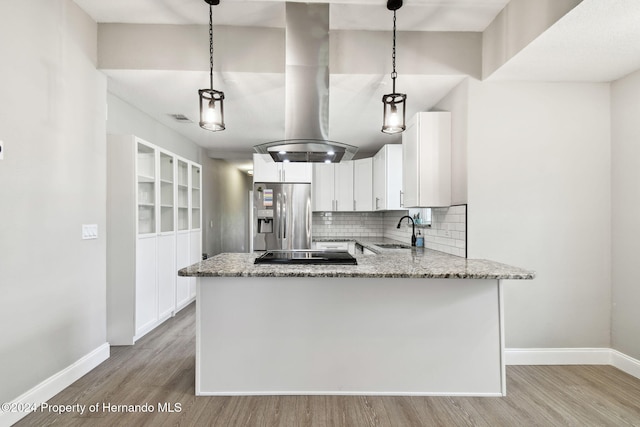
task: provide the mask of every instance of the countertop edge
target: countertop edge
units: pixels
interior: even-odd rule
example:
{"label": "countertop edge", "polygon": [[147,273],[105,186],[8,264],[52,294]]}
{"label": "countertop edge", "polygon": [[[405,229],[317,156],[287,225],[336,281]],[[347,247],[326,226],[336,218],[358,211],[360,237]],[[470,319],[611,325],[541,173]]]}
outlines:
{"label": "countertop edge", "polygon": [[536,272],[489,260],[463,258],[436,251],[424,249],[419,256],[413,251],[384,251],[375,255],[357,255],[358,265],[353,266],[333,265],[279,265],[253,264],[257,254],[243,253],[222,253],[179,270],[178,275],[182,277],[286,277],[363,278],[412,279],[448,279],[533,280]]}
{"label": "countertop edge", "polygon": [[413,275],[409,274],[360,273],[349,274],[328,272],[326,273],[314,273],[302,272],[298,273],[292,272],[245,273],[241,272],[235,273],[219,273],[199,272],[189,273],[186,269],[182,269],[178,272],[178,276],[185,277],[252,277],[256,278],[263,277],[298,277],[313,278],[317,277],[330,278],[373,278],[406,279],[458,279],[481,280],[531,280],[535,279],[535,273],[520,275],[471,275],[454,273],[450,274],[417,274]]}

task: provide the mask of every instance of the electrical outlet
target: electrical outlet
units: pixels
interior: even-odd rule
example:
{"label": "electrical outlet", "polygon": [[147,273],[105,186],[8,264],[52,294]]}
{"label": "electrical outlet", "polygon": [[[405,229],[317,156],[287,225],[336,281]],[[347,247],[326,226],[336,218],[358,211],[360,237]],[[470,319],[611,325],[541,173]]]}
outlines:
{"label": "electrical outlet", "polygon": [[82,227],[82,238],[83,240],[90,239],[97,239],[98,237],[98,228],[97,224],[83,224]]}

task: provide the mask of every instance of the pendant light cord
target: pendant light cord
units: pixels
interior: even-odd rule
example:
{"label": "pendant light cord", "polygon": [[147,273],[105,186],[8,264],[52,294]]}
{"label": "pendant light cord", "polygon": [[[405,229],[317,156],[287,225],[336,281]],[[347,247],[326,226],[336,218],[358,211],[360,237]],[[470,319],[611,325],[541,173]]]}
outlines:
{"label": "pendant light cord", "polygon": [[395,81],[397,76],[396,69],[396,10],[393,10],[393,41],[392,60],[392,64],[393,70],[391,75],[393,84],[393,93],[395,93],[396,92],[395,87]]}
{"label": "pendant light cord", "polygon": [[214,90],[213,89],[213,33],[212,10],[212,4],[209,4],[210,8],[209,19],[209,31],[210,47],[209,52],[210,50],[210,89]]}

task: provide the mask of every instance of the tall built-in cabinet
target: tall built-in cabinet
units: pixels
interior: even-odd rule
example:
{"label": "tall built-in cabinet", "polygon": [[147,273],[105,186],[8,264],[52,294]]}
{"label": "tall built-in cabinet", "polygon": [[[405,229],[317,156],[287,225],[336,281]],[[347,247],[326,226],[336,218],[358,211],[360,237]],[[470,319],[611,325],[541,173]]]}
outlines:
{"label": "tall built-in cabinet", "polygon": [[175,213],[176,209],[175,200],[175,156],[168,152],[158,149],[159,165],[159,208],[160,212],[159,225],[159,232],[156,236],[157,244],[157,260],[158,322],[172,315],[175,309],[176,256],[175,233]]}
{"label": "tall built-in cabinet", "polygon": [[[111,345],[130,345],[168,318],[195,298],[195,284],[188,283],[187,298],[182,296],[177,274],[178,269],[199,259],[201,240],[201,194],[200,165],[187,160],[134,136],[122,136],[110,135],[108,139],[107,218],[107,337]],[[187,175],[181,176],[181,164]]]}
{"label": "tall built-in cabinet", "polygon": [[416,114],[407,124],[407,128],[402,137],[403,157],[403,179],[404,207],[442,207],[451,205],[451,112],[422,112]]}
{"label": "tall built-in cabinet", "polygon": [[[176,247],[178,251],[177,258],[177,270],[201,260],[202,255],[201,210],[201,186],[202,182],[200,165],[178,158],[178,197],[179,201],[178,214],[179,215]],[[180,310],[191,302],[195,298],[196,290],[196,282],[194,277],[177,277],[176,290],[176,309]]]}
{"label": "tall built-in cabinet", "polygon": [[398,210],[404,208],[403,199],[403,148],[401,144],[386,144],[373,156],[373,210]]}

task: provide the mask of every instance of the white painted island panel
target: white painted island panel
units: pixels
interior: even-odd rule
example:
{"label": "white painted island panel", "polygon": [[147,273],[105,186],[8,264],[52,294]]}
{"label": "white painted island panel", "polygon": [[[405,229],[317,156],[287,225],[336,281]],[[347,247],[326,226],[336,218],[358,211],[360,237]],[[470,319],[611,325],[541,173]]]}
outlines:
{"label": "white painted island panel", "polygon": [[199,277],[196,332],[196,395],[312,394],[447,395],[501,396],[505,394],[501,297],[499,280],[293,277]]}

